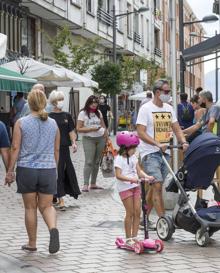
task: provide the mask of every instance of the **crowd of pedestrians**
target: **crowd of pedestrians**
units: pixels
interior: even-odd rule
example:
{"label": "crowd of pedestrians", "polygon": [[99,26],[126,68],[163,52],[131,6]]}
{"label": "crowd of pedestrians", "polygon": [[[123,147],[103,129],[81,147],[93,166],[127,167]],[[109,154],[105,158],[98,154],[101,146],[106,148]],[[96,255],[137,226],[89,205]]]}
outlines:
{"label": "crowd of pedestrians", "polygon": [[[56,208],[65,212],[64,196],[68,195],[76,199],[81,193],[76,174],[71,158],[71,152],[77,153],[76,130],[82,137],[82,141],[85,158],[83,173],[83,185],[82,192],[86,193],[91,190],[104,189],[96,183],[103,151],[109,138],[109,126],[108,117],[111,111],[105,97],[92,95],[86,101],[84,107],[80,110],[76,125],[70,113],[63,111],[64,105],[64,93],[56,90],[52,91],[47,101],[43,84],[35,84],[25,101],[22,93],[18,93],[14,100],[14,104],[11,112],[12,118],[13,134],[11,146],[5,125],[0,121],[0,150],[6,170],[5,184],[9,186],[16,180],[18,193],[22,194],[25,212],[25,223],[28,237],[28,241],[21,249],[33,252],[37,250],[37,209],[39,209],[48,228],[50,236],[49,253],[56,253],[59,249],[59,234],[56,222]],[[147,191],[147,212],[148,218],[154,206],[159,217],[165,215],[165,211],[162,193],[162,185],[168,173],[168,169],[162,159],[161,150],[165,153],[166,160],[170,160],[170,152],[167,148],[174,133],[185,152],[193,139],[204,132],[211,132],[220,136],[220,111],[218,106],[214,104],[211,92],[199,89],[189,102],[187,94],[181,94],[177,117],[171,104],[171,90],[167,80],[157,80],[154,85],[152,92],[148,92],[146,98],[135,113],[133,128],[136,132],[124,132],[118,133],[116,140],[119,147],[118,155],[115,159],[115,174],[117,181],[117,188],[121,199],[126,211],[125,222],[126,243],[131,246],[136,242],[140,220],[140,195],[139,178],[144,178],[150,181],[154,181]],[[137,146],[140,157],[139,163],[135,154]]]}

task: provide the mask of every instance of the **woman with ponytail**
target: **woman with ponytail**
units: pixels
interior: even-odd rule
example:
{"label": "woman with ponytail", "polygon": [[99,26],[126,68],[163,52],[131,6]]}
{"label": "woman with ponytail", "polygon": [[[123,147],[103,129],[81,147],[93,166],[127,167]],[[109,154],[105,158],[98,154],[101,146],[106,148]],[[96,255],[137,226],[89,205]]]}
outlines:
{"label": "woman with ponytail", "polygon": [[5,182],[9,187],[15,178],[14,168],[17,161],[16,177],[17,187],[17,192],[22,194],[25,210],[25,223],[28,236],[28,243],[22,246],[22,250],[32,252],[37,250],[36,246],[37,232],[37,207],[48,227],[50,235],[49,250],[50,253],[56,253],[59,249],[59,233],[56,226],[56,211],[52,205],[53,195],[57,193],[56,184],[56,172],[59,156],[60,133],[56,123],[53,119],[49,118],[47,113],[44,110],[47,104],[45,93],[38,89],[33,89],[28,96],[28,102],[31,112],[29,115],[19,119],[15,124],[13,135],[11,157]]}
{"label": "woman with ponytail", "polygon": [[89,184],[91,179],[91,184],[90,189],[93,190],[98,189],[102,189],[102,187],[96,185],[96,181],[98,173],[101,156],[108,136],[107,132],[101,112],[98,109],[99,100],[96,96],[92,95],[87,100],[84,107],[80,112],[78,117],[77,126],[77,131],[83,135],[83,147],[85,156],[84,175],[84,186],[82,190],[84,192],[89,192]]}

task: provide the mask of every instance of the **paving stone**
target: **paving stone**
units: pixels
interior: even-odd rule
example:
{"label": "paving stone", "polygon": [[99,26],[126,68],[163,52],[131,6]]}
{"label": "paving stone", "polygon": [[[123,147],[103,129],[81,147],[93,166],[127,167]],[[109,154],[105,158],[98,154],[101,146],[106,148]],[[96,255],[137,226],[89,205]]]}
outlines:
{"label": "paving stone", "polygon": [[[83,194],[76,200],[69,197],[64,198],[68,209],[64,212],[57,211],[58,225],[60,233],[61,249],[59,253],[55,255],[49,255],[48,250],[49,234],[46,226],[40,214],[38,212],[38,252],[34,253],[28,254],[20,250],[21,245],[27,242],[27,236],[24,223],[24,210],[22,200],[20,195],[16,193],[16,185],[14,184],[9,188],[3,185],[4,174],[0,165],[0,213],[1,217],[0,226],[0,253],[4,253],[12,257],[16,258],[16,262],[33,266],[45,273],[100,273],[104,272],[111,273],[138,273],[151,272],[164,273],[168,272],[173,273],[220,272],[219,252],[220,242],[220,231],[214,235],[210,245],[206,248],[199,248],[195,242],[194,235],[182,230],[176,230],[172,240],[165,242],[164,252],[157,254],[146,254],[138,255],[133,252],[117,249],[115,245],[115,239],[119,236],[124,237],[124,232],[121,226],[124,215],[124,209],[119,199],[113,189],[114,179],[105,179],[99,174],[97,183],[105,188],[105,190],[97,191],[92,191],[87,194]],[[81,141],[78,146],[78,153],[72,157],[80,185],[81,187],[84,179],[82,174],[84,158]],[[156,239],[157,235],[155,231],[150,232],[150,237]],[[144,238],[143,231],[139,231],[139,238]],[[1,267],[0,261],[0,273],[5,273]],[[18,271],[12,271],[6,273],[21,273]],[[151,219],[156,220],[155,214]],[[24,268],[22,273],[26,273]]]}

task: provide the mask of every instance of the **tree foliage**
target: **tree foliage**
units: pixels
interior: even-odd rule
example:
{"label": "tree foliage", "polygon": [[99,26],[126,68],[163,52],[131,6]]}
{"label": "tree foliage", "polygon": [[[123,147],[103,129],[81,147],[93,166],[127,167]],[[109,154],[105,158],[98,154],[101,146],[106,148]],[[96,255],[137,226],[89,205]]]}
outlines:
{"label": "tree foliage", "polygon": [[151,86],[158,76],[159,66],[153,61],[155,60],[149,60],[143,57],[133,56],[122,56],[121,60],[120,61],[122,72],[122,80],[126,85],[127,89],[131,88],[133,83],[138,80],[138,73],[142,70],[146,70],[148,74],[148,85],[150,85]]}
{"label": "tree foliage", "polygon": [[63,66],[68,69],[72,70],[80,74],[86,73],[92,65],[93,66],[96,62],[95,58],[96,54],[96,50],[98,43],[98,39],[93,40],[89,39],[84,39],[82,44],[80,45],[75,44],[73,38],[72,34],[70,30],[67,26],[65,26],[59,30],[56,36],[52,38],[48,37],[49,44],[51,45],[54,57],[56,63]]}
{"label": "tree foliage", "polygon": [[115,94],[119,94],[121,90],[122,86],[122,76],[121,69],[119,64],[115,64],[109,61],[104,62],[104,63],[96,65],[92,71],[92,79],[95,81],[99,83],[99,90],[94,90],[98,93],[104,93],[111,96]]}

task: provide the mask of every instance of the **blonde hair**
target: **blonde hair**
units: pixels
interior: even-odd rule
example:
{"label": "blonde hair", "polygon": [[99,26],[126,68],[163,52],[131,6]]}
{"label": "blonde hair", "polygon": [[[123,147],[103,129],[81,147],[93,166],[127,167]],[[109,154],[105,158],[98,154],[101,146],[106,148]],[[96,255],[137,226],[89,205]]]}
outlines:
{"label": "blonde hair", "polygon": [[34,88],[36,89],[32,89],[30,93],[28,95],[28,103],[31,110],[37,112],[39,117],[42,121],[46,121],[48,118],[48,113],[44,110],[46,106],[47,102],[46,96],[44,92],[42,90],[38,89]]}
{"label": "blonde hair", "polygon": [[57,102],[58,101],[63,99],[64,101],[64,93],[61,91],[54,90],[50,93],[49,98],[49,103],[56,106]]}
{"label": "blonde hair", "polygon": [[38,83],[34,85],[33,84],[32,90],[37,89],[41,90],[41,91],[45,92],[45,89],[43,84]]}

